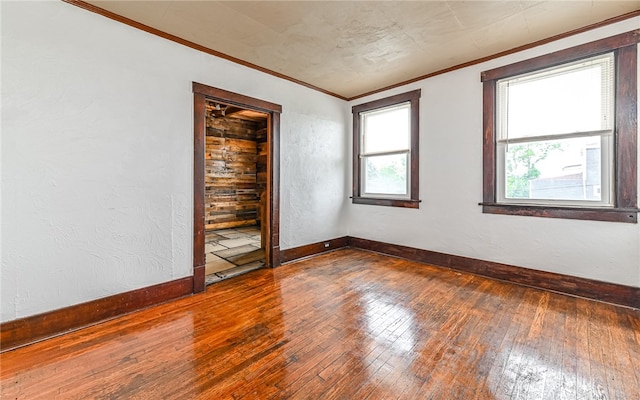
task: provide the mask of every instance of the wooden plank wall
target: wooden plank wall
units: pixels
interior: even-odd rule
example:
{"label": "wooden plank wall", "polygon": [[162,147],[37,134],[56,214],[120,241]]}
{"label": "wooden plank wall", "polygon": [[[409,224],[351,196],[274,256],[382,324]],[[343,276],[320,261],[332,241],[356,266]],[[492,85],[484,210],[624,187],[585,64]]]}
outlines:
{"label": "wooden plank wall", "polygon": [[[257,138],[260,127],[260,122],[230,117],[216,117],[208,110],[206,121],[205,176],[205,229],[210,230],[252,225],[257,224],[260,194],[260,190],[266,189],[266,154],[265,158],[265,185],[259,189],[257,184],[259,149]],[[266,140],[266,130],[264,134]]]}
{"label": "wooden plank wall", "polygon": [[[258,124],[258,130],[256,131],[257,151],[257,178],[256,176],[257,190],[260,196],[267,191],[267,169],[268,149],[266,120],[263,122]],[[259,224],[262,222],[261,207],[258,208],[257,219]]]}

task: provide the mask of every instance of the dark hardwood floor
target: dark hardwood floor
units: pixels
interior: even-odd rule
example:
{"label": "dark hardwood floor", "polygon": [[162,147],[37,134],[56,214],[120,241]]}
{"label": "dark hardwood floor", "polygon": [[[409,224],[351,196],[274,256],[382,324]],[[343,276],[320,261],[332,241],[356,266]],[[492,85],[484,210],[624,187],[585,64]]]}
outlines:
{"label": "dark hardwood floor", "polygon": [[206,292],[155,307],[0,355],[1,399],[129,399],[397,399],[640,399],[640,311],[523,287],[358,250],[344,249],[273,269],[262,269],[206,287]]}

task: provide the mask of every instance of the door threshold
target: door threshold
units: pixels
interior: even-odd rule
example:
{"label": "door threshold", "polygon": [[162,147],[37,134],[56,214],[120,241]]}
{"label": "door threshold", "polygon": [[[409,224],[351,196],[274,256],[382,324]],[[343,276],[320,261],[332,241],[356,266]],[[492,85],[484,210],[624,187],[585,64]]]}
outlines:
{"label": "door threshold", "polygon": [[247,273],[251,271],[259,269],[264,267],[265,265],[264,261],[257,261],[254,262],[214,273],[205,277],[205,285],[209,286],[208,285],[240,275]]}

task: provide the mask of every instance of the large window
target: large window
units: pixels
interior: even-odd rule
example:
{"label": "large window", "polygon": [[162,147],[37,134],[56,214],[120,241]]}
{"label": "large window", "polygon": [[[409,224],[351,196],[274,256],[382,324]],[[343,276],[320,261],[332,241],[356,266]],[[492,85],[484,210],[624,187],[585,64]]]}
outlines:
{"label": "large window", "polygon": [[612,153],[614,110],[613,94],[614,84],[614,53],[607,54],[523,75],[502,79],[497,82],[497,162],[498,168],[497,191],[500,202],[531,204],[568,204],[596,206],[611,206],[611,174],[613,170],[613,157]]}
{"label": "large window", "polygon": [[418,142],[419,132],[418,121],[420,89],[411,92],[371,102],[353,107],[354,133],[354,164],[353,203],[406,207],[417,208],[419,203],[418,196]]}
{"label": "large window", "polygon": [[483,212],[491,213],[629,222],[637,222],[637,104],[637,37],[632,32],[605,39],[530,60],[483,72],[484,92],[484,186]]}

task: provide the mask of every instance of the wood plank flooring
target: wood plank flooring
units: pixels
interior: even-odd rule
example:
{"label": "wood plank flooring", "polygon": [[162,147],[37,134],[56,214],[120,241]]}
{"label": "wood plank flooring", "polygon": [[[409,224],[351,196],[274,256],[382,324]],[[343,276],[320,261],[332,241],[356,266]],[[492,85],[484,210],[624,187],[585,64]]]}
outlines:
{"label": "wood plank flooring", "polygon": [[209,286],[205,293],[168,303],[0,355],[0,391],[2,399],[405,399],[640,399],[640,311],[523,287],[358,250],[344,249],[273,269],[263,269]]}

